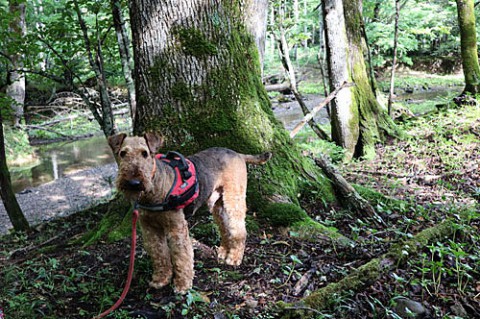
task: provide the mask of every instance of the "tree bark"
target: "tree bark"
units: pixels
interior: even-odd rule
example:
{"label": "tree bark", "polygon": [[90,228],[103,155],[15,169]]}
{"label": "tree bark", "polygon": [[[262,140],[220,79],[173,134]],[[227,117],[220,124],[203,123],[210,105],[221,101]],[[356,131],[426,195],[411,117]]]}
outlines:
{"label": "tree bark", "polygon": [[[102,46],[99,35],[97,33],[97,46],[95,56],[88,33],[88,29],[82,15],[80,7],[77,0],[73,1],[75,10],[82,33],[90,66],[94,72],[100,97],[101,109],[101,118],[96,118],[100,125],[106,137],[115,134],[115,127],[111,103],[108,93],[108,89],[104,70],[104,66],[102,52]],[[92,103],[86,103],[91,107]],[[95,111],[91,111],[95,114]]]}
{"label": "tree bark", "polygon": [[134,135],[140,135],[147,131],[158,131],[166,137],[166,148],[176,149],[188,154],[213,146],[227,147],[243,153],[260,153],[267,150],[274,152],[274,157],[264,166],[250,168],[250,175],[248,199],[250,208],[260,210],[274,201],[286,202],[298,206],[298,194],[302,192],[303,181],[312,179],[303,174],[307,171],[312,173],[322,194],[331,199],[333,194],[330,186],[326,185],[324,177],[311,161],[301,156],[299,151],[292,143],[287,133],[273,115],[268,97],[261,81],[258,54],[255,42],[246,25],[248,8],[254,4],[253,0],[242,3],[226,1],[208,3],[198,0],[131,0],[131,20],[133,32],[133,44],[136,69],[135,75],[138,100]]}
{"label": "tree bark", "polygon": [[390,85],[390,89],[388,101],[388,113],[391,118],[392,115],[392,108],[394,92],[395,74],[395,70],[397,61],[397,57],[398,35],[399,14],[400,8],[400,0],[395,0],[395,14],[394,39],[393,54],[392,65]]}
{"label": "tree bark", "polygon": [[249,32],[253,35],[256,45],[258,49],[259,57],[260,61],[261,75],[263,77],[265,46],[267,26],[268,8],[268,0],[256,0],[258,1],[253,1],[252,5],[247,7],[247,17],[246,21]]}
{"label": "tree bark", "polygon": [[473,95],[480,92],[480,68],[478,60],[476,32],[475,20],[474,1],[472,0],[456,0],[457,5],[458,21],[460,30],[461,50],[462,63],[465,80],[465,87],[462,93],[463,96],[469,93]]}
{"label": "tree bark", "polygon": [[133,122],[134,120],[134,116],[136,112],[136,103],[135,86],[132,75],[132,60],[130,52],[130,41],[128,33],[122,11],[120,0],[111,0],[111,4],[114,27],[115,27],[121,62],[128,94],[128,100],[130,107],[130,112]]}
{"label": "tree bark", "polygon": [[[12,100],[11,108],[13,112],[13,123],[15,126],[19,126],[24,113],[25,89],[25,75],[19,71],[23,67],[22,58],[22,54],[18,52],[19,50],[15,48],[15,52],[9,56],[11,64],[7,72],[7,82],[6,93]],[[12,38],[11,46],[20,46],[26,33],[26,23],[25,19],[26,9],[26,2],[23,0],[9,0],[9,12],[14,17],[10,23],[10,27]]]}
{"label": "tree bark", "polygon": [[352,82],[356,85],[349,89],[342,90],[332,102],[331,122],[332,128],[332,139],[346,150],[346,159],[357,158],[373,158],[375,154],[375,144],[383,140],[386,135],[398,135],[397,128],[387,113],[376,100],[367,72],[364,58],[362,42],[362,29],[361,0],[344,1],[338,0],[328,0],[323,2],[324,17],[326,29],[326,36],[330,83],[330,89],[333,90],[344,82]]}
{"label": "tree bark", "polygon": [[[348,43],[342,0],[327,0],[322,2],[324,15],[325,37],[330,91],[332,91],[346,82],[351,82],[348,65],[347,48]],[[353,88],[349,88],[341,91],[331,102],[330,114],[332,130],[332,138],[335,143],[343,147],[346,151],[346,155],[347,159],[352,158],[359,135],[359,122],[358,111],[353,102]]]}
{"label": "tree bark", "polygon": [[2,113],[0,110],[0,194],[6,211],[13,226],[16,231],[29,231],[30,229],[29,225],[18,203],[12,188],[10,175],[6,161],[6,157],[4,140],[3,121]]}

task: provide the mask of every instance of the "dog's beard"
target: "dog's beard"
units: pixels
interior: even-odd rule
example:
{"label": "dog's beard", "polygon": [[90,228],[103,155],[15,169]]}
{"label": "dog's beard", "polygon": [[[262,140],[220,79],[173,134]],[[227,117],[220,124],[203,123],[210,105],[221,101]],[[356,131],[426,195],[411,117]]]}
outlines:
{"label": "dog's beard", "polygon": [[123,193],[126,198],[130,200],[138,200],[142,193],[149,192],[153,191],[153,184],[151,179],[138,179],[141,183],[137,185],[132,185],[128,180],[120,179],[117,180],[116,185],[118,190]]}

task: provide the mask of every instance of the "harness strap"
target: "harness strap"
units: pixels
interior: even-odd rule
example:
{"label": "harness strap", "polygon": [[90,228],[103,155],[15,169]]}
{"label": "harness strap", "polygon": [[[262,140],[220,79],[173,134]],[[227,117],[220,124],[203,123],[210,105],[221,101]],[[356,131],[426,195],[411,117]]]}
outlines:
{"label": "harness strap", "polygon": [[[146,205],[136,202],[135,205],[139,208],[150,211],[159,212],[184,208],[193,202],[193,201],[198,195],[199,188],[194,164],[190,161],[185,159],[183,155],[177,152],[170,151],[166,155],[158,154],[154,159],[154,166],[152,170],[152,179],[156,171],[158,164],[155,162],[158,160],[163,162],[171,167],[174,171],[174,180],[171,187],[160,204]],[[193,171],[189,171],[191,167]]]}

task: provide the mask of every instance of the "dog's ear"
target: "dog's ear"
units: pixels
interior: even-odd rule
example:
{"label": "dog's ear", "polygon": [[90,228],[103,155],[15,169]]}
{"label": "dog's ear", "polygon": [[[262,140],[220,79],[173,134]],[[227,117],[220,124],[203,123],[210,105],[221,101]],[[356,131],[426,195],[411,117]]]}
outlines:
{"label": "dog's ear", "polygon": [[125,133],[121,133],[121,134],[110,136],[108,139],[109,146],[110,146],[114,154],[117,155],[120,149],[123,142],[127,135]]}
{"label": "dog's ear", "polygon": [[144,137],[150,150],[151,154],[156,154],[156,152],[163,144],[164,140],[163,136],[160,135],[155,133],[149,132],[144,134]]}

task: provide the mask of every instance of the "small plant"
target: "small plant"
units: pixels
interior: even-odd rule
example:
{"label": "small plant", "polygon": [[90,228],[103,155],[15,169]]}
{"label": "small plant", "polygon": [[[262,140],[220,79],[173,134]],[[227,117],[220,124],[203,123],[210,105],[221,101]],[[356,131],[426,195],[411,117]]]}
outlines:
{"label": "small plant", "polygon": [[184,303],[182,305],[182,309],[181,313],[183,317],[189,314],[192,309],[200,304],[205,304],[205,300],[203,296],[198,292],[197,293],[195,290],[191,290],[186,294]]}

